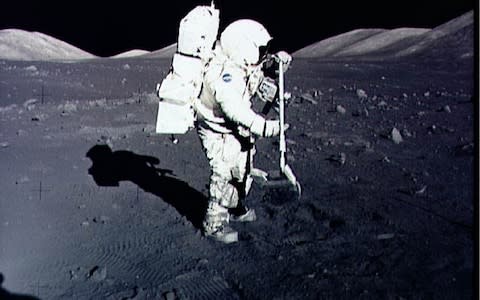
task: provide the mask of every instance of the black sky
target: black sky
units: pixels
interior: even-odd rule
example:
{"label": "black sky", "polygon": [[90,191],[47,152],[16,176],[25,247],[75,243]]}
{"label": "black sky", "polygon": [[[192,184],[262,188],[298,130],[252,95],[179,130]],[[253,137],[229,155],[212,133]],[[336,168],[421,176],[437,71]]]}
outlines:
{"label": "black sky", "polygon": [[[0,29],[14,28],[42,32],[62,40],[96,55],[108,56],[132,49],[156,50],[176,42],[179,20],[198,4],[209,5],[210,1],[177,0],[163,1],[93,1],[89,0],[53,2],[47,0],[41,1],[24,1],[18,0],[0,4]],[[216,6],[220,9],[221,29],[238,18],[250,18],[262,22],[275,39],[276,46],[291,52],[328,37],[355,29],[362,28],[435,27],[475,8],[478,4],[473,0],[412,0],[380,1],[374,0],[352,1],[337,0],[321,1],[293,0],[279,1],[245,0],[215,0]]]}

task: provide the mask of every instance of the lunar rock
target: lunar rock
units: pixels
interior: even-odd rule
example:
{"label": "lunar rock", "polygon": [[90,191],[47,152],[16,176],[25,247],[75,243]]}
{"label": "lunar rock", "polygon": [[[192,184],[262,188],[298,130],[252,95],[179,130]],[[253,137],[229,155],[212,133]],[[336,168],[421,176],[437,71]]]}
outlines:
{"label": "lunar rock", "polygon": [[341,105],[337,105],[336,110],[337,112],[341,114],[345,114],[346,113],[346,109],[342,106]]}
{"label": "lunar rock", "polygon": [[96,266],[92,268],[89,273],[88,278],[94,281],[99,282],[105,280],[107,276],[107,269],[105,266],[103,267]]}
{"label": "lunar rock", "polygon": [[368,98],[368,96],[366,92],[362,89],[357,89],[356,92],[357,97],[361,100],[364,100]]}
{"label": "lunar rock", "polygon": [[404,141],[403,140],[402,136],[400,132],[397,128],[393,128],[391,132],[391,138],[392,140],[395,144],[399,144]]}
{"label": "lunar rock", "polygon": [[311,103],[312,104],[317,105],[318,103],[319,102],[314,99],[313,98],[310,94],[306,93],[302,94],[301,97],[302,99],[307,101]]}
{"label": "lunar rock", "polygon": [[176,294],[175,292],[171,291],[167,292],[164,295],[164,299],[167,300],[175,300],[177,299]]}

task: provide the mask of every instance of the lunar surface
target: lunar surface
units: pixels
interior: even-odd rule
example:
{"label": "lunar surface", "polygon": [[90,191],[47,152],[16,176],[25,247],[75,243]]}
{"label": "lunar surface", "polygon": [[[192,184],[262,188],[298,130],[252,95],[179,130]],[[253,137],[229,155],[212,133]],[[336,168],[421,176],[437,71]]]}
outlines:
{"label": "lunar surface", "polygon": [[[0,299],[469,299],[474,295],[475,169],[477,150],[474,113],[479,101],[474,97],[473,14],[467,14],[440,27],[442,34],[434,29],[402,30],[404,38],[389,36],[386,32],[361,30],[323,44],[324,50],[298,51],[286,76],[286,90],[292,94],[286,106],[287,132],[287,161],[303,187],[300,198],[289,188],[271,188],[255,182],[246,203],[257,210],[257,222],[231,224],[239,233],[239,243],[225,245],[201,236],[200,225],[207,204],[209,168],[195,130],[174,137],[155,134],[157,99],[153,91],[169,70],[171,58],[150,57],[142,51],[135,57],[47,60],[12,57],[0,61]],[[258,139],[254,167],[278,173],[278,139]],[[374,51],[381,43],[382,55]],[[376,45],[365,42],[373,37]],[[273,110],[268,117],[275,118]]]}

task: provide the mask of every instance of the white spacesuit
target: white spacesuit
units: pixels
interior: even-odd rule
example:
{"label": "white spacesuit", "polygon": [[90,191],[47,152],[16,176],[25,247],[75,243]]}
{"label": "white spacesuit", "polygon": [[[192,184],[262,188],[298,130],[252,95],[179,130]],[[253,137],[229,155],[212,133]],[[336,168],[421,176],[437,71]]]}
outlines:
{"label": "white spacesuit", "polygon": [[[215,49],[215,56],[209,63],[205,72],[201,95],[194,105],[197,116],[196,127],[211,168],[211,173],[209,191],[209,202],[205,218],[203,223],[205,235],[226,243],[238,241],[238,233],[228,226],[229,220],[233,218],[239,221],[252,221],[256,219],[254,210],[245,208],[242,201],[248,193],[252,182],[251,173],[253,156],[255,152],[254,141],[254,136],[271,137],[279,134],[280,125],[278,120],[267,120],[252,110],[251,98],[255,93],[263,76],[261,61],[264,56],[263,52],[272,38],[264,27],[256,21],[244,19],[233,22],[223,31]],[[291,57],[283,51],[283,60],[289,63]]]}

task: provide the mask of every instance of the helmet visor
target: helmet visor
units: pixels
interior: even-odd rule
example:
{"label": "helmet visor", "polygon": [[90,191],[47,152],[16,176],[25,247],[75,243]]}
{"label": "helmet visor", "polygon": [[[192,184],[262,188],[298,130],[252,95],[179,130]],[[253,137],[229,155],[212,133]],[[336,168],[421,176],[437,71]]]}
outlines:
{"label": "helmet visor", "polygon": [[260,46],[259,49],[259,62],[263,61],[267,56],[269,53],[269,52],[271,45],[271,40],[264,46]]}

